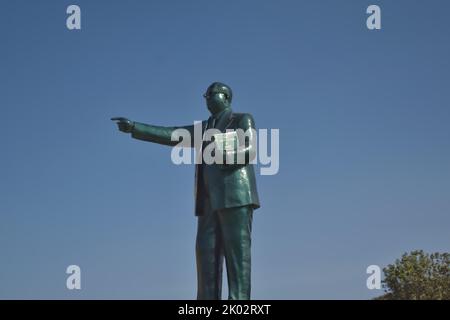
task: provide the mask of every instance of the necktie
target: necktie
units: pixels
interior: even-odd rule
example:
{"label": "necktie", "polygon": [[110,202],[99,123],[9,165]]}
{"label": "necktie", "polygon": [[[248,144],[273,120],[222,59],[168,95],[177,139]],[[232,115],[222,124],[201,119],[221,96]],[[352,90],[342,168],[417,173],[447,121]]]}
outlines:
{"label": "necktie", "polygon": [[[208,120],[208,121],[207,125],[206,130],[211,129],[215,127],[216,120],[215,117],[211,116]],[[206,146],[210,143],[211,143],[211,141],[207,141],[207,142],[202,143],[202,152]]]}
{"label": "necktie", "polygon": [[211,116],[208,122],[208,129],[214,128],[215,126],[216,121],[215,117]]}

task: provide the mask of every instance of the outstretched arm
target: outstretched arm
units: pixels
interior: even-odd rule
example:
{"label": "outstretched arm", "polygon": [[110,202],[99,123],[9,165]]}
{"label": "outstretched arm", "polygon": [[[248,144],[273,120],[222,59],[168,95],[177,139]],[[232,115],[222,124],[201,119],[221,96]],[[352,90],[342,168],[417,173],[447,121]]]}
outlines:
{"label": "outstretched arm", "polygon": [[142,123],[131,121],[129,119],[121,117],[117,117],[115,118],[111,118],[111,120],[116,121],[118,126],[119,130],[126,133],[131,133],[131,136],[136,139],[152,142],[165,145],[172,146],[178,145],[180,141],[172,141],[171,137],[173,132],[178,129],[184,129],[189,132],[191,137],[191,141],[183,141],[183,146],[189,147],[193,147],[194,131],[194,126],[169,127],[150,125]]}

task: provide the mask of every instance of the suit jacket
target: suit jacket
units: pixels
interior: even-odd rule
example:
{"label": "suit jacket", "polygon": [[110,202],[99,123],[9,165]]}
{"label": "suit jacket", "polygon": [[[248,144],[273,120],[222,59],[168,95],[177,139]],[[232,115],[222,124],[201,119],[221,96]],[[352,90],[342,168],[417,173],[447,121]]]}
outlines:
{"label": "suit jacket", "polygon": [[[195,215],[201,215],[204,213],[205,202],[209,200],[212,210],[217,210],[249,205],[256,209],[260,207],[259,197],[257,191],[255,174],[253,164],[248,163],[256,157],[256,146],[250,142],[255,140],[249,139],[243,142],[242,148],[233,152],[236,158],[239,152],[245,157],[245,162],[237,165],[235,160],[234,164],[204,164],[196,164],[194,198],[195,196]],[[166,127],[150,125],[136,122],[132,132],[132,138],[173,146],[178,145],[180,141],[171,141],[172,132],[177,129],[185,129],[191,134],[191,141],[186,141],[184,146],[197,147],[197,153],[202,151],[203,142],[199,145],[195,145],[194,136],[194,125],[175,127]],[[228,108],[217,121],[215,128],[221,131],[241,129],[245,131],[251,128],[255,129],[254,119],[250,114],[244,113],[234,113]],[[201,125],[201,132],[202,138],[207,126],[208,121],[204,120]]]}

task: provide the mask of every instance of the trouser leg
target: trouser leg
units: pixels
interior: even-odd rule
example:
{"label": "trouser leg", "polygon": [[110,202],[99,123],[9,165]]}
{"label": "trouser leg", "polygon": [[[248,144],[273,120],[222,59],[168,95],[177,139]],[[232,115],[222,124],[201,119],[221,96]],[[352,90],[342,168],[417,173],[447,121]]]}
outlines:
{"label": "trouser leg", "polygon": [[208,204],[205,209],[204,215],[198,217],[198,224],[196,242],[197,283],[197,300],[221,300],[222,281],[223,261],[224,258],[222,240],[217,212],[212,212]]}
{"label": "trouser leg", "polygon": [[253,209],[249,206],[239,207],[219,210],[218,213],[222,235],[227,272],[229,292],[229,300],[249,300],[251,288],[251,236],[253,213]]}

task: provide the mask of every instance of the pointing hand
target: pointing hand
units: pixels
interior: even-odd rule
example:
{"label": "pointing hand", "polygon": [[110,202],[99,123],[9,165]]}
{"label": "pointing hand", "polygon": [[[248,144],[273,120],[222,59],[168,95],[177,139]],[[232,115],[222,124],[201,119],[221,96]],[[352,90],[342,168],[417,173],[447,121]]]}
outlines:
{"label": "pointing hand", "polygon": [[123,132],[128,133],[132,132],[133,129],[135,124],[134,123],[134,122],[129,120],[129,119],[122,117],[115,117],[111,118],[112,121],[116,121],[118,126],[118,129]]}

